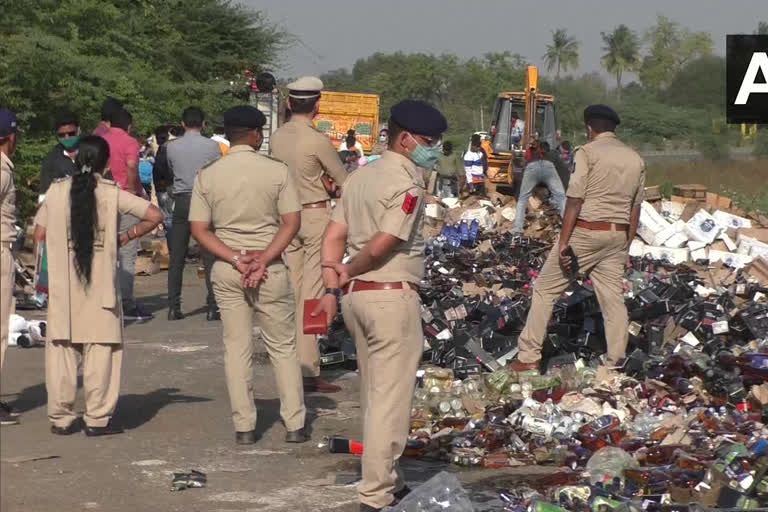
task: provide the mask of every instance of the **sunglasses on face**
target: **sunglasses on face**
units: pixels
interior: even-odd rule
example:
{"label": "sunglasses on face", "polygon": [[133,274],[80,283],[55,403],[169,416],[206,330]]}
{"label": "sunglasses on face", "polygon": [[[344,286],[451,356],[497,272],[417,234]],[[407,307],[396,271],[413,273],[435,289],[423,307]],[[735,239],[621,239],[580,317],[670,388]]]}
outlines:
{"label": "sunglasses on face", "polygon": [[78,132],[76,130],[74,131],[62,132],[58,132],[57,135],[60,138],[67,138],[76,136]]}

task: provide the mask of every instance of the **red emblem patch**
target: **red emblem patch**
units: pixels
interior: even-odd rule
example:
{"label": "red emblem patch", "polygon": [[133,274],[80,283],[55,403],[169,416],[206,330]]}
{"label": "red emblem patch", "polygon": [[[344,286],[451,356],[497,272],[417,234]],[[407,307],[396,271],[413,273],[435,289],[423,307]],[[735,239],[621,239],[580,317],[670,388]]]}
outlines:
{"label": "red emblem patch", "polygon": [[406,193],[406,195],[402,206],[402,210],[407,214],[412,214],[415,210],[416,206],[418,202],[418,196],[414,195],[410,193]]}

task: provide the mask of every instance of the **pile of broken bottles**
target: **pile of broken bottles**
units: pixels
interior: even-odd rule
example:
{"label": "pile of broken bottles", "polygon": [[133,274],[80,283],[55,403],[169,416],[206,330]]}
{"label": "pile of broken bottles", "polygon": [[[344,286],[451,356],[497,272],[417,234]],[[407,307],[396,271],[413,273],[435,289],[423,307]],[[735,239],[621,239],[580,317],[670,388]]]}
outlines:
{"label": "pile of broken bottles", "polygon": [[526,320],[533,283],[550,247],[543,242],[506,233],[479,233],[477,239],[456,245],[442,236],[428,243],[427,275],[421,287],[426,350],[413,403],[411,434],[405,455],[446,460],[461,466],[493,468],[538,464],[562,468],[552,482],[512,490],[501,495],[511,510],[620,510],[635,508],[648,510],[695,502],[703,506],[754,509],[768,502],[768,432],[762,424],[768,419],[768,294],[741,269],[720,268],[715,278],[711,268],[680,265],[633,257],[623,283],[630,318],[628,356],[617,368],[602,365],[606,345],[602,315],[588,276],[579,276],[555,305],[539,371],[514,373],[505,364],[516,355],[517,338]]}

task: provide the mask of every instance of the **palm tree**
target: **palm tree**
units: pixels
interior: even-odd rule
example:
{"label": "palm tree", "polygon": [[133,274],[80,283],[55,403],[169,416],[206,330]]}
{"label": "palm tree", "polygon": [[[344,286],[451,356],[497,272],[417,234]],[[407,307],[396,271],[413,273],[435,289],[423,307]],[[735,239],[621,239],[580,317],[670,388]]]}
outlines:
{"label": "palm tree", "polygon": [[559,81],[561,68],[566,72],[570,68],[574,68],[578,66],[579,62],[579,43],[574,37],[569,36],[565,28],[560,28],[552,32],[552,44],[547,45],[546,52],[543,58],[547,65],[548,72],[556,67],[556,80]]}
{"label": "palm tree", "polygon": [[609,33],[602,32],[601,34],[604,44],[603,49],[606,53],[602,56],[602,64],[605,70],[612,74],[616,77],[617,89],[617,99],[621,100],[621,80],[624,72],[636,69],[638,62],[640,45],[638,37],[635,33],[625,25],[621,24],[613,32]]}
{"label": "palm tree", "polygon": [[757,31],[756,29],[755,34],[757,35],[768,35],[768,22],[762,21],[758,23]]}

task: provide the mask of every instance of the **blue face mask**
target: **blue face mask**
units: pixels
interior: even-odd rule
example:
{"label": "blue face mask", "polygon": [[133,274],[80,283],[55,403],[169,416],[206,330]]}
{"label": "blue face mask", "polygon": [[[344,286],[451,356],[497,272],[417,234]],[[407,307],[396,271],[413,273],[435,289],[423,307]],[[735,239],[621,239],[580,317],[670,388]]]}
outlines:
{"label": "blue face mask", "polygon": [[417,145],[410,154],[410,158],[413,163],[419,167],[429,170],[431,170],[436,166],[443,154],[443,147],[441,142],[432,147],[428,147],[417,143]]}

